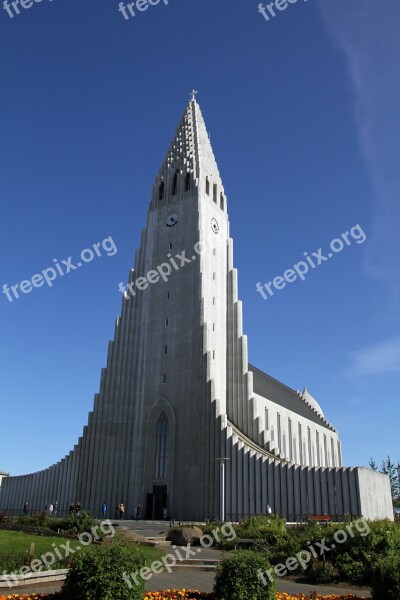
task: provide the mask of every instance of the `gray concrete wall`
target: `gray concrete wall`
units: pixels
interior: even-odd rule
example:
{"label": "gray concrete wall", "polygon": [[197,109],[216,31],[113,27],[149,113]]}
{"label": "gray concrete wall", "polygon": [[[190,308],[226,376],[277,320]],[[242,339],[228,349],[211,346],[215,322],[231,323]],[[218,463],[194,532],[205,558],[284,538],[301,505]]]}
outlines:
{"label": "gray concrete wall", "polygon": [[390,481],[389,477],[366,468],[357,468],[358,482],[358,492],[360,500],[361,512],[367,519],[374,520],[385,518],[394,520],[393,504],[392,499]]}

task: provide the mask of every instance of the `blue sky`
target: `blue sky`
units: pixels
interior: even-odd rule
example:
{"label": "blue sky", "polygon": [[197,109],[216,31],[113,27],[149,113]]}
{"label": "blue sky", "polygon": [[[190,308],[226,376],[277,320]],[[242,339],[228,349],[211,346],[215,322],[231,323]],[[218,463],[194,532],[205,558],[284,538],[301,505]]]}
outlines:
{"label": "blue sky", "polygon": [[[400,459],[399,439],[400,341],[399,214],[400,96],[399,53],[400,7],[397,0],[316,0],[292,4],[267,22],[258,12],[258,0],[170,0],[124,21],[116,0],[44,0],[11,19],[0,6],[0,118],[2,143],[0,149],[0,287],[21,282],[51,265],[111,236],[119,252],[99,259],[11,303],[0,294],[0,387],[1,409],[0,469],[18,475],[54,464],[74,446],[88,418],[120,306],[119,281],[126,281],[145,220],[152,183],[193,87],[197,89],[228,197],[228,206],[251,362],[295,389],[306,387],[322,406],[328,419],[340,430],[346,465],[366,465],[370,457]],[[362,245],[354,243],[310,273],[305,280],[292,283],[266,301],[256,292],[256,282],[268,282],[303,259],[303,253],[321,249],[358,223],[368,237]]]}

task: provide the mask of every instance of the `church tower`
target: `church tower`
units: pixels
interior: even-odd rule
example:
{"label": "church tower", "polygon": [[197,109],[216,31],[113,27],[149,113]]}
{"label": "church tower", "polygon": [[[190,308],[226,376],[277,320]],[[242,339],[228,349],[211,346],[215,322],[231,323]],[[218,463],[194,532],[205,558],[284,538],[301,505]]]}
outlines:
{"label": "church tower", "polygon": [[229,232],[226,197],[200,108],[193,96],[187,107],[153,186],[146,227],[124,295],[121,318],[117,322],[114,341],[110,344],[107,368],[103,374],[100,392],[81,443],[81,459],[77,474],[77,498],[88,498],[92,510],[102,497],[123,500],[130,507],[141,504],[147,517],[161,518],[164,510],[182,518],[204,517],[218,511],[218,465],[214,459],[221,454],[221,425],[217,418],[226,413],[227,375],[227,323]]}
{"label": "church tower", "polygon": [[5,479],[0,490],[0,509],[16,510],[27,500],[31,508],[39,510],[57,500],[62,511],[75,501],[97,516],[104,501],[112,508],[123,501],[129,518],[139,504],[146,519],[172,517],[187,520],[203,520],[219,516],[221,489],[218,459],[227,459],[225,508],[227,518],[235,521],[246,515],[265,513],[267,505],[290,520],[299,520],[308,514],[361,515],[371,518],[393,518],[389,478],[363,468],[342,468],[341,447],[336,429],[326,419],[318,402],[306,390],[296,392],[248,363],[247,338],[243,335],[242,306],[238,298],[238,276],[233,264],[233,244],[229,230],[227,199],[200,108],[193,93],[154,183],[147,218],[128,284],[124,286],[121,315],[116,322],[114,339],[109,345],[107,362],[87,425],[75,448],[57,464],[35,474]]}

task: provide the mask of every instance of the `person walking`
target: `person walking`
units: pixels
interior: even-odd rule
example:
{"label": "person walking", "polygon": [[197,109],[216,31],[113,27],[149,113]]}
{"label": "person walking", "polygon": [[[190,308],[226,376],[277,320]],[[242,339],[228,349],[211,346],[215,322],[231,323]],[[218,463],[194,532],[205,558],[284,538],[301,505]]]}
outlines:
{"label": "person walking", "polygon": [[79,517],[81,510],[81,505],[79,501],[75,506],[75,512]]}
{"label": "person walking", "polygon": [[69,506],[69,513],[70,515],[74,514],[75,510],[75,506],[74,503],[71,502]]}
{"label": "person walking", "polygon": [[54,505],[54,517],[57,517],[57,515],[59,507],[58,501],[56,501]]}
{"label": "person walking", "polygon": [[54,507],[52,503],[50,503],[48,507],[48,511],[50,516],[53,516]]}
{"label": "person walking", "polygon": [[142,515],[142,508],[140,504],[137,506],[136,513],[136,520],[140,520]]}
{"label": "person walking", "polygon": [[102,506],[102,516],[104,520],[106,519],[107,509],[107,505],[105,501],[104,502]]}
{"label": "person walking", "polygon": [[125,508],[124,504],[122,502],[120,505],[120,520],[122,520],[124,518]]}
{"label": "person walking", "polygon": [[26,500],[23,507],[23,513],[24,515],[28,515],[28,503]]}

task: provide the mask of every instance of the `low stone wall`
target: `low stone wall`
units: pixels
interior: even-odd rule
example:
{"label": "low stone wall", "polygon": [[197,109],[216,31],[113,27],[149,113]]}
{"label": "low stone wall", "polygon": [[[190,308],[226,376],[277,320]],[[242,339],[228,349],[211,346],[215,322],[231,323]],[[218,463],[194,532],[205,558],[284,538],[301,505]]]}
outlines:
{"label": "low stone wall", "polygon": [[20,588],[25,586],[29,586],[37,584],[45,584],[64,581],[68,572],[68,569],[56,570],[36,572],[29,573],[25,575],[21,575],[10,577],[0,576],[0,590],[8,590],[12,591],[13,588]]}

